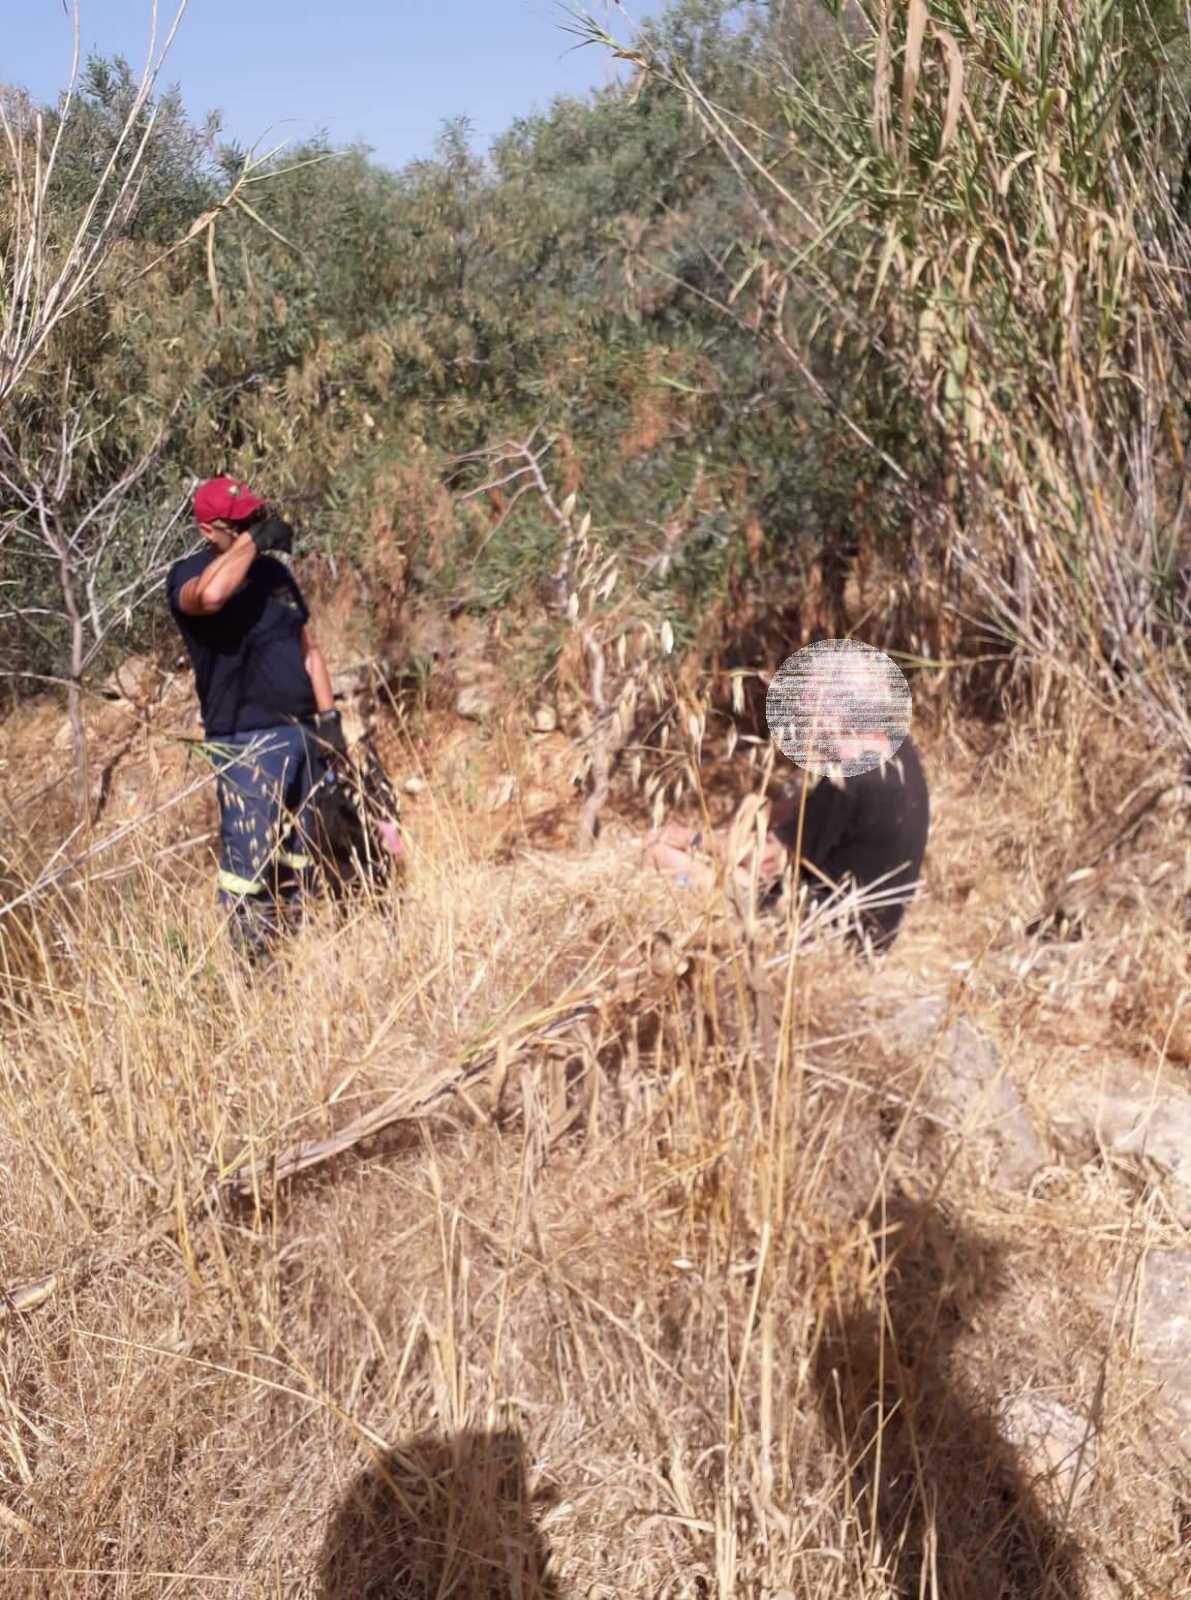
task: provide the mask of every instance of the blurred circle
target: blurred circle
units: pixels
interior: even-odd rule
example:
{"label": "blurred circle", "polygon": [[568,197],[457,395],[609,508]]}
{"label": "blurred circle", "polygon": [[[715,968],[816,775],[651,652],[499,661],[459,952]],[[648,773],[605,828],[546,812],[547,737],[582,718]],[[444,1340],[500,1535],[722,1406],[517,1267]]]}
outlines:
{"label": "blurred circle", "polygon": [[887,654],[854,640],[824,640],[808,645],[785,661],[770,683],[766,699],[766,718],[772,738],[783,754],[814,776],[855,776],[871,770],[894,756],[908,733],[912,714],[911,694],[903,673]]}

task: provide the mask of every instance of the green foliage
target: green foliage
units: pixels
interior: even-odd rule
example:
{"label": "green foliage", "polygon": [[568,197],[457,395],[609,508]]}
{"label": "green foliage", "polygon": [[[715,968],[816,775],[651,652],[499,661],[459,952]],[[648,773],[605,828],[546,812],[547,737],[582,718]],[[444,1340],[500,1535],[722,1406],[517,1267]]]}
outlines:
{"label": "green foliage", "polygon": [[[1053,534],[1063,571],[1083,572],[1092,484],[1065,421],[1082,395],[1103,504],[1127,504],[1141,438],[1181,426],[1174,407],[1147,412],[1131,339],[1139,304],[1152,330],[1182,326],[1176,273],[1156,270],[1177,256],[1187,140],[1187,32],[1177,4],[1091,4],[1075,28],[1059,6],[933,0],[913,65],[904,8],[683,0],[642,31],[634,83],[520,119],[481,157],[463,121],[447,124],[431,154],[397,172],[318,140],[276,155],[268,182],[146,275],[146,268],[243,170],[245,157],[165,94],[152,109],[151,159],[94,303],[65,326],[4,420],[30,461],[54,438],[65,372],[86,395],[90,428],[72,495],[76,514],[158,439],[154,461],[126,512],[125,561],[146,547],[190,481],[226,469],[258,481],[298,522],[303,549],[359,565],[395,606],[404,595],[504,613],[527,636],[540,629],[559,533],[535,495],[471,494],[485,482],[483,450],[539,427],[558,441],[547,465],[560,495],[575,488],[632,582],[706,649],[722,631],[781,642],[808,566],[821,550],[874,544],[900,598],[875,621],[912,643],[951,598],[959,548],[997,551],[991,521],[1018,517],[1026,483],[1039,551]],[[88,66],[55,199],[67,227],[136,90],[122,61]],[[58,670],[61,642],[0,621],[0,669]],[[1185,368],[1185,344],[1171,333],[1145,347],[1170,372]],[[47,575],[30,567],[4,579],[30,607]],[[1157,456],[1162,498],[1178,480],[1171,461]],[[558,653],[547,628],[534,647],[545,662]]]}
{"label": "green foliage", "polygon": [[[216,122],[189,123],[173,92],[140,113],[152,153],[98,299],[62,333],[10,420],[21,451],[32,460],[54,432],[64,372],[84,391],[94,428],[71,495],[76,514],[161,434],[157,460],[127,512],[129,550],[142,548],[189,480],[227,469],[258,480],[297,516],[306,551],[329,550],[372,571],[395,539],[408,583],[473,607],[524,608],[550,566],[556,534],[531,496],[512,509],[476,505],[445,518],[393,494],[394,474],[412,473],[461,493],[480,480],[454,459],[541,424],[567,441],[558,468],[653,583],[698,607],[713,602],[738,560],[740,527],[761,514],[784,541],[800,534],[789,508],[813,473],[812,444],[793,445],[787,428],[799,402],[705,300],[719,255],[733,252],[742,203],[732,180],[673,95],[650,83],[556,103],[548,113],[518,120],[483,159],[473,151],[465,122],[447,124],[432,154],[396,173],[378,167],[363,149],[335,151],[322,140],[277,155],[269,182],[252,192],[252,211],[235,210],[144,279],[137,274],[241,173],[243,153],[215,145]],[[136,87],[125,62],[91,61],[67,127],[56,200],[66,224],[115,146]],[[726,91],[750,80],[756,40],[721,23],[733,8],[692,2],[658,26]],[[9,667],[61,670],[58,647],[20,625],[0,636]]]}
{"label": "green foliage", "polygon": [[809,287],[814,313],[789,317],[785,339],[812,361],[824,351],[822,315],[832,317],[833,397],[893,469],[869,480],[869,508],[901,545],[911,627],[922,613],[909,586],[933,571],[936,593],[960,616],[979,616],[986,634],[1029,672],[1033,691],[1062,693],[1075,678],[1144,712],[1158,736],[1188,742],[1186,653],[1153,653],[1169,630],[1155,601],[1163,582],[1163,554],[1179,540],[1187,439],[1180,396],[1191,379],[1183,290],[1191,237],[1175,210],[1165,160],[1188,149],[1187,21],[1169,6],[1097,4],[1071,9],[1010,0],[974,7],[960,0],[901,8],[865,6],[871,29],[841,43],[812,87],[791,71],[776,83],[784,124],[813,180],[794,203],[764,139],[757,140],[756,189],[774,209],[782,242],[792,239],[801,210],[821,223],[821,236],[790,278]]}
{"label": "green foliage", "polygon": [[64,102],[47,113],[47,127],[52,139],[62,124],[62,147],[56,167],[53,199],[68,218],[81,210],[91,198],[99,176],[110,161],[118,174],[128,169],[139,142],[146,141],[147,151],[142,176],[121,215],[120,233],[127,239],[169,245],[185,230],[193,218],[214,202],[218,192],[214,159],[220,121],[213,115],[198,125],[188,119],[177,87],[141,107],[125,132],[137,101],[138,81],[127,60],[117,56],[109,60],[92,55],[84,65],[69,116],[63,118]]}

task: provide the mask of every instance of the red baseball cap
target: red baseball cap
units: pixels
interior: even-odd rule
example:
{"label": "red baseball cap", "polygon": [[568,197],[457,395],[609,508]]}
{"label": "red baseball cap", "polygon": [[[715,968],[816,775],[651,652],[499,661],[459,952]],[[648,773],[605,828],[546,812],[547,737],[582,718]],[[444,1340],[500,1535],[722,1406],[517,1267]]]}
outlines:
{"label": "red baseball cap", "polygon": [[246,520],[265,503],[242,482],[228,477],[220,477],[205,481],[196,491],[193,498],[193,508],[196,519],[200,524],[223,520],[234,524]]}

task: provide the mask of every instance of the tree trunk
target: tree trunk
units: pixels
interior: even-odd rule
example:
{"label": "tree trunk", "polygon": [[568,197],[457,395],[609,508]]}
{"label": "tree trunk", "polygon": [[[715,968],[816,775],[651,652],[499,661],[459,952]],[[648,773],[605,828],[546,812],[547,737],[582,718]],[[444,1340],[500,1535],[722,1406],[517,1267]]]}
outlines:
{"label": "tree trunk", "polygon": [[598,835],[599,817],[608,797],[611,760],[610,739],[604,690],[605,664],[603,650],[598,640],[590,634],[585,642],[590,666],[590,694],[593,719],[592,746],[592,787],[583,805],[577,832],[579,848],[585,850],[593,848]]}
{"label": "tree trunk", "polygon": [[78,603],[65,542],[59,534],[58,549],[60,584],[71,633],[68,702],[68,716],[71,728],[73,757],[80,820],[89,832],[92,819],[91,808],[89,763],[85,724],[83,716],[81,682],[84,658],[85,634],[83,615]]}

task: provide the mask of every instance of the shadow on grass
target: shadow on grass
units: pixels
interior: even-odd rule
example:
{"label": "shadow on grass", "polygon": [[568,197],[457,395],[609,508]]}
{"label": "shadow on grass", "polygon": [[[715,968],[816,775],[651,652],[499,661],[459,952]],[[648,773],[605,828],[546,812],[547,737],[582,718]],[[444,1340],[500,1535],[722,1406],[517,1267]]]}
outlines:
{"label": "shadow on grass", "polygon": [[1002,1437],[995,1418],[957,1379],[952,1356],[972,1308],[997,1293],[1001,1253],[987,1242],[958,1233],[937,1209],[897,1196],[869,1218],[878,1259],[884,1259],[884,1297],[835,1309],[823,1330],[814,1366],[819,1403],[829,1436],[848,1465],[852,1504],[864,1541],[893,1578],[893,1592],[907,1600],[936,1595],[942,1600],[1084,1600],[1077,1550],[1034,1491],[1015,1449]]}
{"label": "shadow on grass", "polygon": [[319,1600],[432,1600],[449,1594],[457,1600],[559,1600],[560,1591],[549,1570],[549,1548],[536,1526],[528,1488],[524,1444],[515,1429],[490,1432],[462,1432],[449,1437],[423,1434],[379,1458],[353,1482],[331,1520],[318,1563]]}

